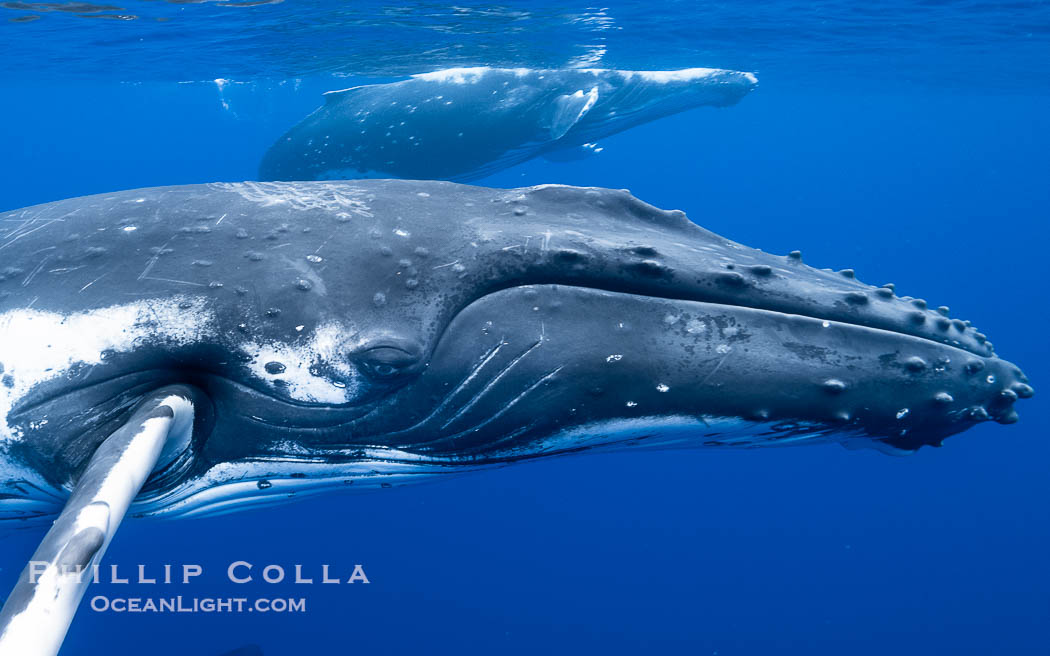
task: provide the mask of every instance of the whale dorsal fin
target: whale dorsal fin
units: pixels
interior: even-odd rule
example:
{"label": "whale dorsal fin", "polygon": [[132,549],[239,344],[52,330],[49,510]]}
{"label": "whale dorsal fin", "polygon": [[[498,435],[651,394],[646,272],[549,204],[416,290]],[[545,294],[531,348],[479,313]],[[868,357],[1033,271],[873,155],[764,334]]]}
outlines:
{"label": "whale dorsal fin", "polygon": [[592,109],[598,98],[598,87],[596,86],[586,92],[579,90],[571,94],[562,95],[555,99],[549,130],[551,140],[559,140]]}

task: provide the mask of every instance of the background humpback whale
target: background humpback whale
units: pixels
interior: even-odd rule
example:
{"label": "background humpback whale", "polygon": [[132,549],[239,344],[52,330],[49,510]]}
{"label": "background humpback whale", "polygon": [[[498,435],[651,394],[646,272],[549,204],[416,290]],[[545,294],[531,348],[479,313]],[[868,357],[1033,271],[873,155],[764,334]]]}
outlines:
{"label": "background humpback whale", "polygon": [[742,246],[692,224],[682,212],[658,210],[623,191],[550,185],[504,191],[441,182],[380,181],[218,184],[145,189],[72,199],[6,213],[0,226],[0,418],[0,517],[28,519],[54,513],[71,488],[75,491],[34,557],[48,566],[41,583],[30,579],[31,565],[0,615],[0,646],[48,642],[31,653],[50,653],[60,630],[33,629],[70,620],[87,582],[67,585],[63,567],[96,565],[124,514],[178,516],[226,512],[332,488],[382,487],[473,468],[603,447],[749,447],[834,441],[896,452],[916,450],[984,421],[1015,422],[1014,401],[1034,394],[1021,370],[996,356],[988,338],[941,307],[858,282],[852,270],[816,270],[802,263],[799,252],[779,257]]}
{"label": "background humpback whale", "polygon": [[627,71],[596,69],[533,70],[478,67],[452,69],[417,75],[399,82],[361,86],[325,94],[326,103],[276,141],[264,156],[259,171],[261,180],[308,180],[395,177],[417,179],[473,180],[542,154],[554,160],[572,158],[595,152],[598,139],[656,119],[699,106],[727,106],[735,103],[757,86],[756,77],[750,73],[701,68],[672,71]]}

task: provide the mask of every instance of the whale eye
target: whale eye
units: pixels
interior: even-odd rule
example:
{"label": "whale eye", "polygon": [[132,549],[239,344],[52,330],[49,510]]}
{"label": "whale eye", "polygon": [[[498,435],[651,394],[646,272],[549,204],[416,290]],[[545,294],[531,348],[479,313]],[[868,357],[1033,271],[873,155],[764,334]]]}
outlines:
{"label": "whale eye", "polygon": [[408,374],[414,372],[420,360],[418,352],[397,346],[384,345],[373,347],[358,353],[354,357],[355,362],[371,377],[380,380],[392,380]]}

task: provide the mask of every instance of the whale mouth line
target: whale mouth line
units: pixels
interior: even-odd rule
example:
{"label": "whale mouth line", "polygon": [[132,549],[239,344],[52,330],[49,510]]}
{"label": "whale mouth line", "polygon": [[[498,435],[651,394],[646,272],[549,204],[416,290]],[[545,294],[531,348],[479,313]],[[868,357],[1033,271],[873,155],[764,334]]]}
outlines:
{"label": "whale mouth line", "polygon": [[[153,367],[126,371],[93,381],[89,384],[81,387],[67,387],[28,402],[21,402],[12,407],[10,416],[14,417],[35,412],[70,395],[109,388],[95,405],[104,406],[113,403],[133,390],[133,395],[137,397],[170,384],[189,384],[199,389],[209,396],[214,396],[220,389],[224,392],[235,391],[241,398],[250,396],[266,398],[268,403],[279,405],[281,409],[275,413],[286,419],[290,415],[312,414],[323,410],[347,411],[360,408],[354,405],[332,405],[303,402],[270,394],[264,390],[239,381],[229,376],[198,368]],[[354,417],[340,417],[328,423],[305,423],[301,428],[333,427],[353,421]],[[247,415],[246,420],[269,426],[285,428],[296,428],[280,421]]]}
{"label": "whale mouth line", "polygon": [[[64,388],[28,402],[19,400],[12,407],[9,415],[13,417],[38,410],[73,393],[82,393],[118,383],[134,377],[146,375],[153,373],[159,374],[172,372],[172,370],[164,368],[148,368],[122,372],[96,380],[85,386]],[[119,387],[117,391],[105,398],[100,405],[111,402],[119,396],[129,388],[143,386],[139,384],[126,387]],[[164,385],[149,383],[149,390]]]}
{"label": "whale mouth line", "polygon": [[[214,418],[198,426],[199,433],[193,437],[196,443],[206,442],[222,419],[221,408],[238,407],[244,400],[264,398],[268,408],[267,417],[252,414],[238,413],[244,422],[290,431],[311,431],[319,429],[334,429],[352,422],[362,415],[360,406],[334,406],[303,403],[273,395],[227,376],[199,369],[181,369],[170,367],[151,367],[118,373],[80,387],[66,387],[12,408],[9,417],[27,416],[44,411],[47,407],[71,396],[93,391],[98,395],[91,407],[95,409],[105,408],[111,422],[131,411],[139,399],[153,391],[174,384],[190,385],[208,398],[209,405],[214,408]],[[105,428],[99,425],[74,419],[87,408],[70,414],[70,419],[78,425],[74,432],[89,440]],[[170,472],[164,471],[164,479],[172,479]],[[156,483],[152,478],[148,487],[156,487]],[[217,399],[224,403],[216,404]]]}

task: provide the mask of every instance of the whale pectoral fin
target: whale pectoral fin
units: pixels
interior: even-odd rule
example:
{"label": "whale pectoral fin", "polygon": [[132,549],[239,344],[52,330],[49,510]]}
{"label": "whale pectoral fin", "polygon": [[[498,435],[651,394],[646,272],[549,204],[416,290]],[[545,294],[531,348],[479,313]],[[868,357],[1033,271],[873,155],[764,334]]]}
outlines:
{"label": "whale pectoral fin", "polygon": [[596,86],[589,91],[578,90],[574,93],[560,96],[556,98],[553,104],[552,114],[549,126],[549,136],[551,140],[559,140],[592,109],[598,98],[598,87]]}
{"label": "whale pectoral fin", "polygon": [[185,388],[173,387],[156,391],[141,402],[130,418],[99,445],[78,480],[60,515],[41,542],[0,611],[0,654],[17,654],[21,656],[52,656],[58,652],[81,599],[93,577],[90,571],[100,560],[132,501],[150,474],[172,449],[183,443],[193,425],[193,404]]}

